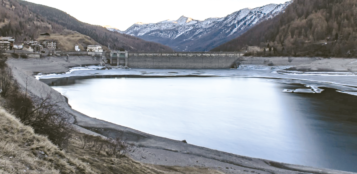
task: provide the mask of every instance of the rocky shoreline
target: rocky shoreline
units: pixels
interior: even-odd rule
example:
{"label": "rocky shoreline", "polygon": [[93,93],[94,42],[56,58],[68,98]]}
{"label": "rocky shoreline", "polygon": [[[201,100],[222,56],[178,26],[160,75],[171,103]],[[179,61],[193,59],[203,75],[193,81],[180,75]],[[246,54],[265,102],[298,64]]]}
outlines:
{"label": "rocky shoreline", "polygon": [[[47,85],[33,78],[33,74],[42,73],[46,74],[67,72],[70,67],[85,65],[92,65],[99,64],[99,60],[91,57],[72,57],[67,62],[65,58],[57,57],[51,57],[40,59],[16,59],[10,58],[7,63],[12,70],[14,78],[23,88],[27,83],[27,88],[34,96],[41,97],[51,96],[53,100],[57,101],[63,110],[73,116],[73,124],[80,132],[96,135],[111,137],[122,136],[128,141],[135,143],[139,147],[130,156],[135,160],[144,163],[168,166],[179,166],[202,167],[215,169],[227,173],[331,173],[350,173],[346,172],[293,165],[246,157],[241,156],[187,144],[183,142],[169,139],[152,135],[122,126],[113,124],[99,119],[92,118],[72,109],[67,103],[66,99],[59,93]],[[357,70],[357,59],[318,59],[306,58],[305,62],[301,57],[299,63],[291,65],[277,62],[285,62],[290,58],[274,58],[271,62],[281,66],[294,66],[297,70],[301,68],[313,70],[324,69],[328,69],[332,71],[338,71],[353,72]],[[357,86],[357,82],[353,81],[354,76],[346,78],[336,78],[324,77],[322,81],[329,81],[333,83],[353,86]],[[245,65],[265,65],[268,58],[243,58],[247,60],[241,63]],[[145,70],[146,74],[150,71],[155,72],[170,74],[171,70]],[[245,78],[249,72],[239,73],[235,71],[226,70],[233,75],[239,74]],[[146,76],[142,74],[143,70],[134,70],[128,74]],[[289,79],[293,77],[286,77],[286,75],[276,74],[270,78],[284,78]],[[293,76],[298,79],[302,78],[313,81],[314,79],[306,75],[302,77],[298,76]],[[202,70],[200,75],[213,74],[208,70],[206,71]],[[187,75],[191,75],[198,70],[190,70]],[[268,75],[257,73],[260,78]],[[122,73],[128,73],[129,69]],[[174,74],[176,76],[181,74]]]}

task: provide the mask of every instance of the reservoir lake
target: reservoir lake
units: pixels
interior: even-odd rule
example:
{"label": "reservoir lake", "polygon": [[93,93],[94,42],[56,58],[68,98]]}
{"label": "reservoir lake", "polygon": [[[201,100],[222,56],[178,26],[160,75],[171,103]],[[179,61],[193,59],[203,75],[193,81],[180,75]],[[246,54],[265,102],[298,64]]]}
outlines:
{"label": "reservoir lake", "polygon": [[89,116],[131,128],[151,134],[181,141],[185,140],[191,144],[245,156],[266,159],[281,162],[315,167],[357,172],[357,96],[339,93],[335,89],[325,88],[322,94],[309,94],[283,93],[284,89],[306,88],[302,85],[288,83],[275,79],[226,77],[196,77],[136,78],[114,77],[107,78],[78,79],[68,84],[62,82],[52,87],[67,97],[72,108]]}

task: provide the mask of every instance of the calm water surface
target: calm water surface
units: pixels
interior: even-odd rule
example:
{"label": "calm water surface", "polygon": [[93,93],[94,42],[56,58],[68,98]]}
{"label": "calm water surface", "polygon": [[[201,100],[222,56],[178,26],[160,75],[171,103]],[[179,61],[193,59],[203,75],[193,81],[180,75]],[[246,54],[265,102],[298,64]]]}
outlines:
{"label": "calm water surface", "polygon": [[75,109],[87,115],[128,127],[152,134],[178,140],[187,140],[188,143],[241,155],[260,158],[289,163],[357,172],[357,111],[355,107],[355,97],[338,93],[329,88],[323,94],[301,94],[283,93],[282,89],[294,89],[303,86],[284,84],[276,80],[248,78],[200,78],[113,78],[76,80],[75,84],[52,87],[69,98],[69,104]]}

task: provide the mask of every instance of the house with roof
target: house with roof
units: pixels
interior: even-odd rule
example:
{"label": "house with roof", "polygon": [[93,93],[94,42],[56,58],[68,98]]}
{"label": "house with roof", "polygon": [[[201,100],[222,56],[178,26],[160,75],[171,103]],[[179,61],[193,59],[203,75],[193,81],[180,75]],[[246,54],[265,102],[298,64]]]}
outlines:
{"label": "house with roof", "polygon": [[103,51],[102,46],[98,45],[88,45],[87,48],[87,52],[95,52],[102,53]]}
{"label": "house with roof", "polygon": [[14,38],[10,37],[0,37],[0,50],[6,51],[8,50],[12,50],[15,40]]}

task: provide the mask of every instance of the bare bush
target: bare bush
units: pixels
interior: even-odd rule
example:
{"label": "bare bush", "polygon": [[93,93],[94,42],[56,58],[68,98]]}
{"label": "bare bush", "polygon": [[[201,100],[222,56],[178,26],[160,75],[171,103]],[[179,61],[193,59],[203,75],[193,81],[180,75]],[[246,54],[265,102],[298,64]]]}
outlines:
{"label": "bare bush", "polygon": [[0,89],[2,90],[1,95],[2,97],[6,98],[10,90],[12,85],[11,72],[8,68],[2,68],[4,69],[0,69]]}
{"label": "bare bush", "polygon": [[13,58],[19,58],[19,54],[15,53],[13,53],[11,54]]}
{"label": "bare bush", "polygon": [[55,144],[62,148],[66,148],[74,130],[70,122],[71,117],[67,113],[62,111],[58,106],[57,103],[53,102],[53,101],[49,94],[46,98],[43,98],[34,100],[34,106],[29,116],[32,116],[31,119],[26,119],[29,121],[27,125],[30,125],[34,128],[35,132],[40,134],[45,135]]}
{"label": "bare bush", "polygon": [[66,148],[70,137],[72,136],[73,129],[70,123],[70,116],[59,108],[56,102],[53,101],[49,94],[46,98],[30,98],[27,94],[27,89],[25,93],[21,92],[17,83],[12,80],[12,76],[10,68],[5,67],[5,68],[0,69],[0,86],[2,90],[1,95],[3,97],[6,99],[5,105],[8,110],[17,117],[21,120],[21,122],[32,127],[36,133],[47,136],[52,142],[62,148]]}
{"label": "bare bush", "polygon": [[27,59],[29,57],[25,54],[21,54],[21,56],[20,57],[24,59]]}
{"label": "bare bush", "polygon": [[2,69],[6,67],[6,63],[7,57],[2,53],[4,52],[0,50],[0,69]]}

